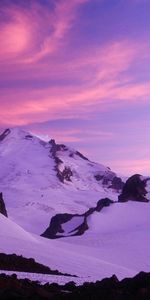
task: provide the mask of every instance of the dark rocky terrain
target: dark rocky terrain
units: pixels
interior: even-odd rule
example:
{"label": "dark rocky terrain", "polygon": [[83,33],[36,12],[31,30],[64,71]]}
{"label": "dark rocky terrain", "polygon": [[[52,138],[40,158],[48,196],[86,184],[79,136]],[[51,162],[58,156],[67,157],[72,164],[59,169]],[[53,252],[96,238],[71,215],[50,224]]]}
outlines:
{"label": "dark rocky terrain", "polygon": [[53,300],[103,300],[150,300],[150,273],[141,272],[133,278],[126,278],[121,281],[120,282],[114,274],[111,278],[106,278],[102,280],[95,283],[85,283],[81,286],[76,286],[73,281],[61,286],[55,283],[51,284],[40,285],[39,282],[33,282],[28,279],[24,279],[18,280],[16,275],[8,276],[4,274],[0,274],[0,299],[5,300],[42,300],[50,299]]}

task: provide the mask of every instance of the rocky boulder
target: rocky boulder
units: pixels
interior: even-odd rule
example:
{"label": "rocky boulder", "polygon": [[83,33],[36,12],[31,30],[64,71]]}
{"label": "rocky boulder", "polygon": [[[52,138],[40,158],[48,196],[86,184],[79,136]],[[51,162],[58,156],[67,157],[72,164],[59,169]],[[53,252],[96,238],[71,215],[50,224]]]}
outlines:
{"label": "rocky boulder", "polygon": [[122,190],[122,192],[118,197],[118,201],[121,202],[125,202],[129,200],[143,202],[148,202],[148,200],[146,197],[147,192],[146,189],[146,185],[148,180],[150,180],[150,179],[143,179],[141,175],[137,174],[133,175],[134,176],[129,177],[124,186]]}

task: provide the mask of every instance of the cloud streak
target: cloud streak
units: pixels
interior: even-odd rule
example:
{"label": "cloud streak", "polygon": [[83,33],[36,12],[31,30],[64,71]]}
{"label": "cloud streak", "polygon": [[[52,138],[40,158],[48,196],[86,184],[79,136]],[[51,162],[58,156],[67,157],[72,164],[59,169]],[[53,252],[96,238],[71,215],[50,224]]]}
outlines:
{"label": "cloud streak", "polygon": [[[1,123],[7,124],[9,119],[10,125],[24,125],[29,122],[37,122],[39,119],[44,122],[50,119],[71,117],[76,114],[82,117],[89,115],[91,111],[96,110],[102,111],[112,109],[124,103],[130,104],[130,102],[140,102],[142,98],[145,101],[149,101],[150,89],[150,82],[136,82],[136,78],[128,74],[131,65],[134,64],[141,54],[141,46],[136,43],[128,41],[118,41],[108,45],[104,46],[99,49],[95,49],[85,58],[81,56],[79,59],[72,63],[67,61],[59,66],[56,61],[46,68],[44,63],[43,70],[41,65],[41,71],[38,75],[41,79],[46,71],[46,77],[50,69],[52,74],[49,77],[66,78],[66,80],[71,79],[70,84],[59,86],[59,84],[51,87],[31,88],[26,90],[17,88],[12,90],[9,88],[3,88],[1,95],[1,101],[3,101],[3,105],[0,113],[1,117]],[[22,76],[29,76],[30,80],[33,81],[32,74],[28,75],[28,72],[25,68],[25,74]],[[78,85],[74,84],[74,78],[78,78]],[[56,73],[60,70],[59,76]],[[68,73],[68,69],[72,71]],[[12,110],[8,110],[10,106]]]}

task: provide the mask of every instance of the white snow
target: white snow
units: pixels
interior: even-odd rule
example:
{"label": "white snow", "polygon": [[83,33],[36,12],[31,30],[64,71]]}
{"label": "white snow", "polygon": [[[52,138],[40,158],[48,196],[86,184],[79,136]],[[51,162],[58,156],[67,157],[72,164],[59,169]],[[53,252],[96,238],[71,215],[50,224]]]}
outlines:
{"label": "white snow", "polygon": [[57,233],[57,236],[67,236],[72,235],[76,232],[76,228],[82,224],[84,220],[84,217],[80,216],[76,216],[74,217],[70,220],[62,224],[61,225],[61,226],[63,230],[63,232],[61,233]]}
{"label": "white snow", "polygon": [[0,252],[21,254],[26,257],[33,257],[37,261],[49,266],[52,269],[57,269],[62,272],[86,278],[88,277],[89,281],[93,281],[116,274],[120,279],[128,276],[132,276],[141,271],[150,271],[150,247],[149,243],[150,219],[150,203],[135,203],[131,201],[127,203],[116,203],[98,213],[95,213],[88,221],[90,229],[82,236],[70,237],[57,240],[49,240],[29,233],[25,233],[19,226],[2,216],[0,216],[0,228],[5,228],[5,231],[0,230]]}
{"label": "white snow", "polygon": [[0,270],[0,274],[5,273],[5,274],[10,276],[14,274],[14,273],[16,274],[18,279],[22,279],[27,278],[30,280],[34,281],[38,281],[42,284],[46,284],[47,283],[51,284],[52,283],[56,283],[60,285],[63,285],[71,281],[74,281],[76,285],[81,285],[85,282],[92,282],[96,281],[96,279],[89,277],[78,277],[64,276],[58,275],[60,276],[54,275],[40,274],[36,273],[18,272],[2,270]]}
{"label": "white snow", "polygon": [[62,226],[63,230],[67,233],[69,233],[80,225],[81,225],[84,219],[84,217],[83,217],[78,216],[74,217],[68,222],[62,224]]}

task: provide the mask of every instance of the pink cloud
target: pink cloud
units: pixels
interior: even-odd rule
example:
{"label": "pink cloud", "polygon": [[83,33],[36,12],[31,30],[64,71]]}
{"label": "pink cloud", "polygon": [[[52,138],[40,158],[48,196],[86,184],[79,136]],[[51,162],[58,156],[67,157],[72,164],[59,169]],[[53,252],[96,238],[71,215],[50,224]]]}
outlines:
{"label": "pink cloud", "polygon": [[130,160],[116,160],[112,162],[111,160],[110,164],[112,169],[117,170],[117,172],[121,172],[123,174],[128,174],[130,176],[136,173],[141,174],[148,174],[149,176],[149,171],[150,159],[133,159],[133,158]]}
{"label": "pink cloud", "polygon": [[2,23],[0,30],[0,42],[1,46],[0,51],[0,58],[3,62],[4,59],[13,59],[20,54],[27,50],[29,44],[31,40],[30,31],[30,27],[24,14],[20,11],[15,10],[14,8],[10,10],[7,8],[5,12],[9,19],[10,20],[6,23]]}
{"label": "pink cloud", "polygon": [[140,83],[134,82],[134,77],[128,74],[129,67],[139,58],[139,54],[145,53],[143,46],[133,41],[118,41],[99,48],[95,48],[85,57],[81,56],[73,62],[66,61],[59,64],[55,60],[50,65],[45,63],[37,62],[34,66],[39,70],[39,74],[34,68],[30,73],[26,66],[23,76],[29,76],[30,80],[36,75],[42,78],[50,73],[49,78],[57,76],[59,71],[62,77],[68,76],[68,70],[72,77],[77,76],[80,82],[77,86],[72,83],[68,86],[61,86],[30,89],[4,89],[4,93],[1,93],[1,101],[3,104],[0,112],[1,124],[24,125],[30,122],[45,121],[50,119],[71,117],[77,115],[87,116],[98,107],[99,111],[111,109],[125,102],[126,103],[141,101],[149,101],[150,89],[150,82]]}
{"label": "pink cloud", "polygon": [[58,143],[62,143],[62,139],[64,142],[64,143],[73,142],[80,142],[81,140],[82,139],[78,137],[78,133],[79,135],[81,132],[81,130],[73,129],[65,129],[65,131],[56,130],[56,129],[49,130],[48,128],[46,137],[45,134],[44,136],[45,130],[37,129],[38,130],[34,129],[33,132],[31,129],[31,132],[39,137],[44,140],[49,141],[51,139],[55,138],[57,142]]}
{"label": "pink cloud", "polygon": [[75,19],[78,6],[87,2],[89,0],[71,0],[73,1],[65,0],[59,0],[61,1],[56,1],[53,10],[46,8],[46,9],[35,1],[31,2],[30,8],[26,9],[12,4],[2,9],[2,13],[6,15],[8,19],[7,23],[3,23],[0,29],[0,41],[1,47],[0,54],[2,62],[5,58],[5,63],[9,58],[9,63],[13,63],[13,61],[18,64],[34,63],[36,62],[45,56],[57,51],[64,37],[71,27],[74,20]]}
{"label": "pink cloud", "polygon": [[[13,5],[5,9],[5,13],[8,17],[9,21],[0,28],[0,43],[3,45],[0,50],[1,62],[0,78],[10,80],[28,80],[32,82],[34,80],[54,80],[63,79],[71,81],[70,85],[59,86],[59,82],[56,87],[28,88],[8,88],[2,90],[1,95],[1,100],[0,123],[4,125],[24,125],[30,122],[46,121],[50,119],[60,118],[70,118],[74,116],[88,116],[93,111],[97,110],[101,111],[111,109],[123,103],[129,104],[132,101],[148,101],[150,93],[150,82],[141,83],[137,83],[133,75],[128,72],[131,66],[139,59],[149,59],[149,55],[147,46],[148,42],[143,42],[131,40],[118,40],[104,45],[96,46],[91,46],[86,52],[81,50],[78,57],[68,58],[62,53],[61,60],[57,55],[57,51],[62,51],[65,36],[69,40],[69,31],[77,15],[77,10],[79,6],[87,2],[88,0],[62,0],[56,1],[53,11],[47,11],[33,0],[30,10],[22,9]],[[77,86],[73,83],[77,79],[79,82]],[[56,55],[53,58],[52,53]]]}

